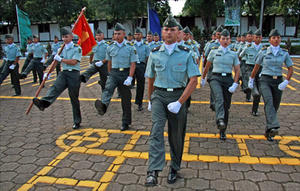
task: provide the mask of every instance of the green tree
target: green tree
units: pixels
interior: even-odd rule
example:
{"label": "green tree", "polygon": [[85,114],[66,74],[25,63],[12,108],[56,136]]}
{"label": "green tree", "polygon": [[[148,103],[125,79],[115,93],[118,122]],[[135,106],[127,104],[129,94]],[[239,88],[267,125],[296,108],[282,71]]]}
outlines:
{"label": "green tree", "polygon": [[[296,38],[299,30],[300,22],[300,1],[294,0],[279,0],[279,4],[278,11],[284,15],[285,17],[285,21],[291,20],[292,24],[293,24],[297,27],[296,28],[295,36]],[[289,15],[294,15],[290,17]]]}

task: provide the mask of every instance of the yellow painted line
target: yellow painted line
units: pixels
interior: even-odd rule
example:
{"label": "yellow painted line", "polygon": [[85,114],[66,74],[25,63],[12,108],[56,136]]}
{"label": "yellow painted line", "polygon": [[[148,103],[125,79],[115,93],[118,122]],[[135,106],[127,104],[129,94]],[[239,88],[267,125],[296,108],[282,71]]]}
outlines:
{"label": "yellow painted line", "polygon": [[[295,82],[300,84],[300,81],[292,77],[291,76],[291,80],[293,80]],[[285,74],[282,75],[285,77],[287,77],[287,75]]]}
{"label": "yellow painted line", "polygon": [[[202,57],[201,55],[200,61],[199,68],[201,75],[203,74],[203,62]],[[196,87],[198,90],[201,86],[201,77],[198,77],[198,83]]]}
{"label": "yellow painted line", "polygon": [[238,146],[240,150],[241,156],[250,156],[250,154],[248,150],[247,146],[244,139],[241,139],[240,138],[236,139],[236,140],[238,144]]}
{"label": "yellow painted line", "polygon": [[[90,87],[96,84],[98,84],[98,81],[96,81],[87,85],[86,86],[86,87]],[[93,75],[90,79],[96,78],[97,77],[96,73],[95,75]]]}
{"label": "yellow painted line", "polygon": [[300,67],[298,67],[294,65],[293,68],[300,70]]}
{"label": "yellow painted line", "polygon": [[292,91],[296,91],[296,88],[292,87],[294,86],[288,85],[287,84],[287,88],[291,89]]}

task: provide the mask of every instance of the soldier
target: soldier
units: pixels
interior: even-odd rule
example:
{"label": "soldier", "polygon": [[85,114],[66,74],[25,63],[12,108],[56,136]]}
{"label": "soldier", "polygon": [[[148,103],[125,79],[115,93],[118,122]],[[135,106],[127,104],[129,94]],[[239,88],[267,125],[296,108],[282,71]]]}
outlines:
{"label": "soldier", "polygon": [[234,47],[232,47],[238,50],[240,42],[241,42],[241,36],[239,33],[236,38],[236,40],[234,44]]}
{"label": "soldier", "polygon": [[90,63],[91,63],[89,67],[84,73],[80,75],[81,81],[82,82],[86,83],[92,75],[93,75],[98,72],[100,77],[99,83],[103,93],[107,79],[108,74],[107,69],[107,62],[105,58],[106,56],[106,52],[107,48],[109,45],[109,43],[105,42],[104,38],[104,34],[99,27],[96,31],[96,36],[97,44],[98,45],[93,48],[92,53],[90,57]]}
{"label": "soldier", "polygon": [[0,72],[0,87],[2,83],[10,73],[11,78],[11,82],[15,90],[15,94],[12,96],[17,96],[21,95],[21,90],[19,78],[19,71],[18,73],[19,67],[19,63],[18,65],[19,58],[21,55],[21,53],[19,47],[15,44],[13,43],[14,39],[13,40],[13,35],[9,34],[7,34],[6,36],[5,34],[5,39],[7,46],[5,46],[4,51],[5,57],[5,61],[3,64],[2,69]]}
{"label": "soldier", "polygon": [[[212,74],[210,84],[214,97],[215,101],[216,119],[217,126],[219,130],[221,140],[226,140],[226,136],[225,132],[228,124],[229,110],[231,103],[231,99],[232,95],[235,91],[238,86],[239,75],[240,71],[239,65],[239,61],[237,53],[229,49],[228,49],[230,34],[228,30],[224,29],[221,34],[220,43],[219,48],[214,48],[209,54],[201,82],[202,86],[206,85],[205,84],[205,78],[208,71],[212,63],[213,67]],[[233,80],[232,76],[232,68],[234,67],[235,75]]]}
{"label": "soldier", "polygon": [[[255,59],[256,57],[259,52],[263,47],[261,43],[262,39],[262,35],[260,30],[258,29],[254,34],[254,43],[250,44],[248,44],[246,48],[245,47],[241,53],[240,53],[239,57],[244,57],[246,58],[245,62],[246,66],[245,70],[245,83],[248,84],[248,80],[251,75],[251,73],[253,70],[255,63]],[[251,92],[253,97],[253,101],[252,112],[251,112],[253,116],[258,116],[258,108],[260,100],[260,95],[258,86],[259,82],[259,78],[260,70],[255,77],[255,80],[254,87],[251,91],[251,89],[246,90]]]}
{"label": "soldier", "polygon": [[249,30],[247,33],[246,38],[246,42],[242,45],[239,47],[238,52],[239,58],[241,62],[240,68],[241,72],[242,85],[242,89],[246,95],[246,102],[251,102],[251,90],[247,87],[249,76],[247,76],[246,71],[246,57],[244,54],[243,57],[240,56],[242,51],[246,48],[246,47],[251,46],[253,39],[253,34],[252,30]]}
{"label": "soldier", "polygon": [[[52,54],[50,58],[47,61],[45,65],[46,68],[53,62],[54,58],[54,56],[58,53],[58,49],[59,49],[61,45],[58,41],[59,40],[57,36],[54,36],[54,41],[51,45]],[[61,67],[60,63],[57,63],[56,68],[56,72],[58,77],[58,73],[61,71]]]}
{"label": "soldier", "polygon": [[[163,170],[165,163],[164,136],[164,129],[166,121],[168,120],[168,138],[170,146],[171,158],[171,164],[167,180],[169,184],[175,183],[177,179],[177,172],[180,168],[182,157],[187,118],[185,102],[197,86],[197,78],[200,74],[197,64],[188,48],[176,44],[178,32],[178,26],[176,21],[172,16],[168,16],[163,25],[162,35],[166,41],[163,45],[152,50],[147,64],[146,75],[148,79],[148,96],[151,100],[148,106],[148,110],[152,110],[152,127],[150,136],[149,163],[145,185],[148,186],[155,186],[157,183],[158,172]],[[189,77],[190,79],[189,83],[187,83]]]}
{"label": "soldier", "polygon": [[152,31],[148,31],[147,36],[146,37],[148,46],[150,46],[153,42],[153,35]]}
{"label": "soldier", "polygon": [[[268,141],[273,141],[273,137],[277,135],[280,127],[277,117],[277,112],[279,108],[283,91],[288,84],[292,76],[293,72],[293,63],[287,50],[280,48],[281,36],[277,29],[273,29],[269,35],[269,41],[270,45],[268,48],[264,48],[259,52],[255,62],[255,66],[252,72],[248,85],[251,90],[254,86],[254,79],[257,73],[260,66],[262,66],[261,77],[259,81],[260,90],[264,100],[264,108],[266,120],[266,127],[265,136]],[[287,77],[283,81],[282,72],[283,62],[288,69]]]}
{"label": "soldier", "polygon": [[115,42],[107,48],[106,57],[107,62],[108,60],[108,71],[110,74],[108,77],[106,85],[104,90],[102,93],[102,100],[95,100],[95,106],[97,110],[100,115],[104,115],[106,112],[113,94],[116,87],[119,89],[121,96],[121,101],[123,113],[122,118],[122,122],[121,131],[128,130],[132,120],[131,111],[131,92],[129,87],[131,84],[133,76],[135,71],[136,63],[138,61],[137,52],[134,46],[124,40],[125,34],[125,30],[124,26],[119,23],[115,24],[114,32]]}
{"label": "soldier", "polygon": [[33,58],[28,66],[25,70],[21,75],[21,79],[22,79],[26,78],[29,72],[34,69],[37,71],[39,77],[39,81],[40,83],[41,84],[43,80],[43,73],[44,67],[43,65],[48,54],[46,48],[39,42],[39,38],[37,35],[33,35],[33,38],[34,44],[32,48],[33,54]]}
{"label": "soldier", "polygon": [[129,32],[126,39],[129,43],[134,43],[134,39],[132,34],[133,33]]}
{"label": "soldier", "polygon": [[[32,39],[32,37],[28,37],[27,40],[27,45],[25,54],[26,58],[23,66],[22,67],[21,72],[24,72],[26,68],[27,68],[33,57],[33,44],[34,46]],[[33,76],[33,83],[36,83],[37,81],[37,74],[35,69],[32,70]]]}
{"label": "soldier", "polygon": [[[137,82],[136,95],[135,104],[139,105],[137,111],[142,111],[143,109],[142,105],[143,103],[144,91],[145,83],[145,79],[144,75],[145,75],[146,64],[150,53],[149,48],[147,43],[142,41],[143,36],[142,31],[140,28],[137,28],[134,35],[135,39],[134,45],[137,51],[138,56],[138,60],[137,62],[134,76],[135,76]],[[147,36],[148,37],[149,33]]]}
{"label": "soldier", "polygon": [[150,46],[149,44],[150,51],[155,48],[161,45],[161,42],[159,40],[159,36],[157,32],[155,32],[153,36],[153,42]]}
{"label": "soldier", "polygon": [[211,36],[211,40],[206,43],[204,48],[203,51],[202,55],[204,56],[205,52],[210,45],[212,43],[216,40],[216,36],[214,35],[216,35],[216,31],[213,31],[212,35]]}
{"label": "soldier", "polygon": [[68,87],[68,91],[72,106],[73,114],[73,129],[77,129],[80,128],[81,118],[80,104],[78,99],[79,95],[80,83],[80,64],[82,53],[80,46],[73,44],[73,35],[71,29],[68,27],[62,27],[61,30],[62,39],[65,44],[65,46],[60,56],[55,54],[54,60],[61,62],[62,66],[62,71],[58,75],[54,83],[47,92],[46,96],[40,99],[36,98],[33,99],[33,103],[42,111],[46,108],[50,106],[63,91]]}

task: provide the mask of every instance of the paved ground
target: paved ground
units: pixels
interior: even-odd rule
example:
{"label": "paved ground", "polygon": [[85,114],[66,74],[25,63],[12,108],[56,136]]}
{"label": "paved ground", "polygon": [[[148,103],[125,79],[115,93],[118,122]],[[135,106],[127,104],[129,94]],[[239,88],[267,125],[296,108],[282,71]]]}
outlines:
{"label": "paved ground", "polygon": [[[121,108],[119,99],[113,99],[107,113],[103,116],[97,115],[94,105],[94,100],[100,96],[100,86],[96,83],[99,77],[95,76],[86,84],[82,84],[80,93],[83,122],[80,130],[72,131],[72,115],[71,106],[66,92],[49,108],[42,112],[34,107],[29,115],[24,114],[38,86],[32,83],[32,77],[22,81],[22,97],[10,97],[14,92],[10,84],[10,79],[6,80],[0,88],[0,191],[17,190],[81,190],[140,190],[285,190],[300,190],[300,58],[295,63],[295,73],[289,87],[285,90],[278,116],[281,124],[280,134],[273,143],[267,142],[263,136],[265,125],[265,119],[262,104],[260,108],[260,116],[254,117],[250,115],[251,105],[244,102],[244,94],[239,89],[233,96],[228,133],[228,139],[224,142],[219,140],[214,119],[214,113],[209,110],[208,105],[209,87],[197,88],[193,95],[193,100],[188,117],[188,126],[181,173],[181,178],[173,186],[166,183],[167,170],[168,162],[163,172],[159,174],[159,186],[148,189],[143,185],[147,168],[148,135],[151,128],[150,112],[145,110],[141,112],[136,112],[136,105],[132,104],[133,118],[131,131],[119,132],[120,124]],[[45,95],[46,91],[54,81],[50,79],[40,95]],[[88,67],[87,58],[82,59],[82,71]],[[167,141],[165,150],[169,151]],[[131,91],[135,96],[135,88]],[[165,157],[169,159],[169,153]]]}

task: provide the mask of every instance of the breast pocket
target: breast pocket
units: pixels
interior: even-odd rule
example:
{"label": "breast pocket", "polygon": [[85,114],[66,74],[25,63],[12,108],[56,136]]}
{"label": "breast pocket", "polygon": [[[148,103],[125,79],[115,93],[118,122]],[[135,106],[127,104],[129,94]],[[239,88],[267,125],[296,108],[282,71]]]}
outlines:
{"label": "breast pocket", "polygon": [[113,57],[117,56],[118,52],[117,50],[112,50],[109,55],[112,57]]}
{"label": "breast pocket", "polygon": [[160,62],[158,61],[160,60],[153,60],[154,68],[155,71],[157,72],[161,72],[165,70],[165,64],[164,64]]}
{"label": "breast pocket", "polygon": [[174,80],[177,81],[182,82],[184,79],[186,73],[186,69],[187,69],[185,64],[178,64],[172,67],[173,75]]}

